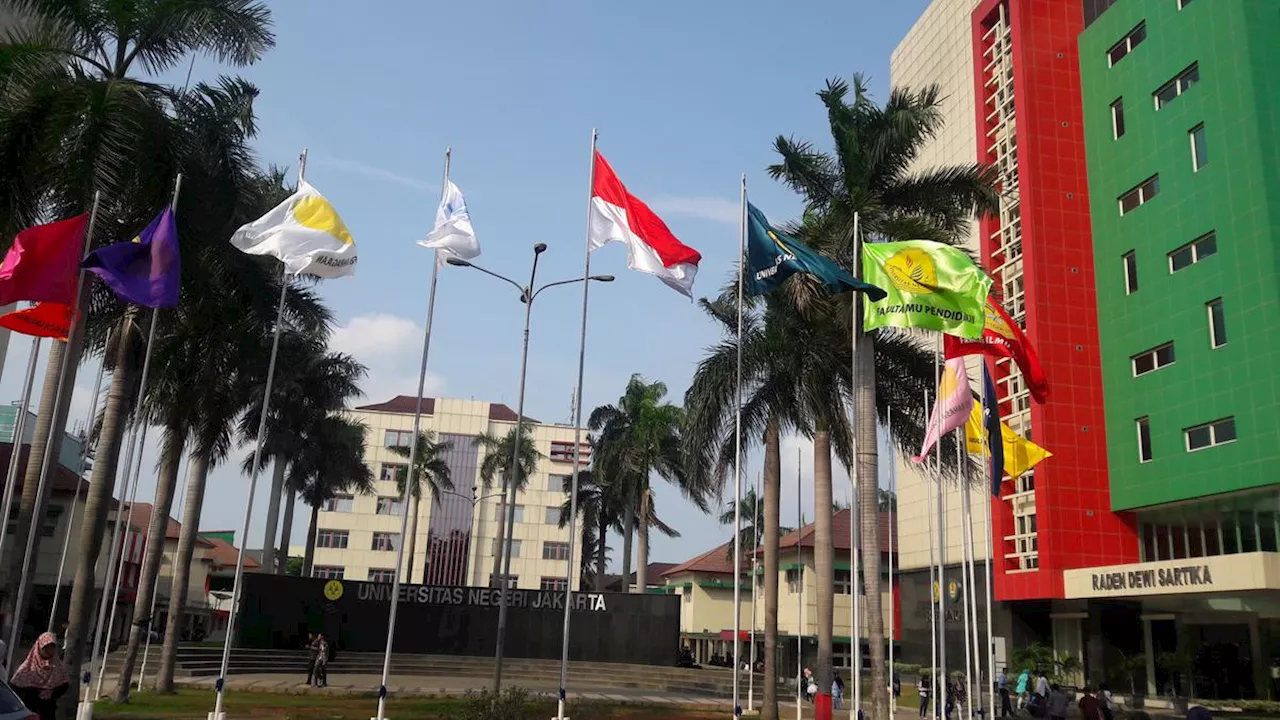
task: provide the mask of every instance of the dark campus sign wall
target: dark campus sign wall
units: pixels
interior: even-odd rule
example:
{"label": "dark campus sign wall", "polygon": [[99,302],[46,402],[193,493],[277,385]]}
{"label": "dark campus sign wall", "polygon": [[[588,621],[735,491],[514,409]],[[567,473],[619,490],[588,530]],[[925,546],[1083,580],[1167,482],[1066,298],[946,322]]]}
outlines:
{"label": "dark campus sign wall", "polygon": [[[240,647],[285,649],[303,647],[308,632],[323,631],[339,651],[382,652],[385,644],[392,584],[343,581],[250,573],[245,575],[237,641]],[[679,647],[679,596],[586,592],[573,594],[569,655],[572,660],[668,665],[674,665]],[[493,656],[501,591],[493,588],[404,585],[401,590],[393,652]],[[511,589],[508,596],[508,623],[505,650],[507,657],[558,659],[561,653],[564,593]]]}

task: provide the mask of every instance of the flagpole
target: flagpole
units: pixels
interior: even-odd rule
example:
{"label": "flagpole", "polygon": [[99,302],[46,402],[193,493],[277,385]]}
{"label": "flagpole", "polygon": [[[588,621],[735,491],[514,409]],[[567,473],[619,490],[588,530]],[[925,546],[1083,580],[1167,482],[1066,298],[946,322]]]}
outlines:
{"label": "flagpole", "polygon": [[[852,434],[852,457],[850,476],[853,498],[850,507],[850,567],[851,589],[850,620],[850,656],[852,665],[850,675],[854,697],[849,709],[850,720],[858,720],[861,710],[861,686],[862,670],[861,657],[859,576],[857,559],[858,555],[860,514],[857,434],[856,429]],[[854,412],[853,425],[858,422],[856,415],[858,387],[858,356],[859,338],[858,294],[853,292],[850,296],[851,312],[851,346],[850,385]],[[861,277],[860,270],[861,247],[860,214],[854,213],[854,277]]]}
{"label": "flagpole", "polygon": [[28,413],[41,340],[39,337],[33,337],[20,403],[15,416],[14,436],[2,502],[5,521],[0,527],[0,557],[3,557],[3,549],[8,535],[7,528],[16,486],[16,481],[26,425],[26,417]]}
{"label": "flagpole", "polygon": [[969,720],[973,720],[972,706],[973,658],[971,640],[971,624],[969,595],[967,585],[969,580],[968,576],[969,534],[966,529],[971,523],[968,490],[963,466],[964,440],[962,428],[958,428],[957,436],[956,455],[958,479],[957,485],[961,507],[961,581],[959,589],[961,596],[962,621],[965,670],[964,683],[965,693],[963,713]]}
{"label": "flagpole", "polygon": [[[144,648],[139,670],[137,689],[139,691],[143,690],[145,674],[151,641],[152,629],[158,597],[159,576],[157,572],[155,584],[152,591],[151,604],[147,618],[146,634]],[[184,479],[183,484],[183,491],[179,498],[179,505],[176,516],[181,517],[186,497],[186,487],[189,482],[189,476],[183,472]],[[164,536],[161,541],[167,543],[167,528]],[[173,558],[177,558],[177,552],[175,547]],[[187,459],[188,471],[189,473],[189,455]],[[171,606],[170,612],[174,611]]]}
{"label": "flagpole", "polygon": [[804,568],[801,539],[803,522],[801,490],[802,486],[801,475],[802,456],[801,449],[797,447],[797,515],[796,540],[799,587],[797,595],[798,610],[797,617],[798,622],[797,639],[797,664],[798,672],[797,677],[796,716],[797,720],[801,720],[802,714],[802,694],[808,688],[801,688],[805,680],[803,673],[804,599]]}
{"label": "flagpole", "polygon": [[753,541],[751,571],[751,644],[750,661],[751,667],[748,676],[747,713],[754,712],[754,678],[756,662],[756,603],[757,589],[756,585],[757,563],[757,550],[760,546],[759,537],[761,514],[758,510],[760,499],[760,489],[761,478],[760,474],[755,485],[752,514]]}
{"label": "flagpole", "polygon": [[[44,517],[33,517],[31,521],[22,566],[19,586],[13,606],[20,615],[27,601],[27,591],[30,584],[31,567],[34,562],[35,536],[42,529]],[[37,510],[44,507],[51,462],[56,460],[53,456],[53,449],[60,444],[51,438],[44,450],[34,506]],[[77,274],[76,291],[72,315],[73,323],[66,342],[69,347],[77,332],[77,326],[84,321],[80,314],[85,272],[81,268]],[[68,378],[67,364],[71,361],[64,352],[54,397],[53,411],[56,419],[66,387]],[[95,228],[100,202],[100,191],[95,191],[89,222],[86,230],[82,257],[88,252]],[[20,631],[19,623],[10,618],[11,628],[8,646],[8,655],[5,666],[14,667],[12,662]],[[57,433],[64,432],[62,427],[53,427],[50,432]]]}
{"label": "flagpole", "polygon": [[[590,164],[584,254],[583,290],[577,383],[574,394],[574,450],[570,500],[570,526],[562,632],[562,643],[557,710],[557,720],[568,720],[565,711],[567,695],[567,681],[575,548],[577,537],[575,529],[577,521],[579,484],[581,465],[582,396],[584,382],[588,303],[589,298],[591,253],[590,221],[591,215],[591,199],[595,176],[595,157],[599,133],[593,127],[591,139]],[[605,544],[605,536],[597,540]],[[585,546],[579,552],[586,552]]]}
{"label": "flagpole", "polygon": [[[998,496],[998,489],[995,497],[984,497],[986,508],[986,524],[984,536],[986,552],[985,581],[986,638],[988,665],[989,713],[993,719],[996,713],[995,660],[993,634],[992,598],[993,594],[993,515],[994,501]],[[990,403],[995,399],[988,396],[986,361],[982,360],[984,374],[982,399],[984,418],[982,430],[984,437],[982,444],[983,467],[988,468],[992,462],[989,453],[986,418],[988,413],[995,412],[998,418],[998,408],[993,408]],[[1003,468],[989,468],[993,478],[1003,478]]]}
{"label": "flagpole", "polygon": [[[67,528],[65,532],[54,595],[47,628],[47,632],[53,632],[56,620],[69,544],[74,526],[75,510],[79,503],[81,486],[85,484],[84,472],[92,437],[92,428],[95,421],[97,408],[102,382],[105,375],[106,363],[102,362],[97,375],[91,398],[91,403],[85,426],[85,435],[80,454],[76,490],[68,517]],[[110,341],[110,335],[108,335],[108,345]]]}
{"label": "flagpole", "polygon": [[[941,595],[941,585],[937,582],[935,556],[934,527],[935,523],[934,496],[931,488],[926,491],[927,505],[927,516],[929,559],[929,576],[931,648],[931,660],[930,671],[932,692],[929,701],[932,706],[929,711],[934,715],[938,715],[939,690],[938,675],[938,635],[937,621]],[[926,389],[924,393],[924,408],[929,408],[929,393]]]}
{"label": "flagpole", "polygon": [[[128,555],[125,545],[133,525],[142,459],[146,441],[146,421],[140,417],[135,420],[135,437],[138,447],[136,454],[137,462],[130,477],[130,467],[126,464],[125,471],[126,487],[130,487],[128,503],[128,514],[124,532],[121,538],[114,578],[113,586],[109,613],[106,620],[106,641],[103,646],[98,668],[94,700],[101,696],[107,658],[109,652],[123,576],[125,561]],[[154,334],[157,310],[153,310],[152,326],[148,343],[148,354]],[[104,593],[103,606],[106,607],[106,597]],[[139,533],[135,531],[134,536],[136,542]],[[100,616],[99,629],[103,621]],[[139,406],[143,400],[139,397]]]}
{"label": "flagpole", "polygon": [[742,173],[741,181],[739,269],[737,287],[737,313],[735,413],[734,500],[734,613],[733,636],[733,717],[740,717],[742,713],[740,697],[740,680],[741,666],[740,653],[741,591],[741,515],[742,389],[742,344],[744,288],[744,278],[748,267],[746,239],[747,189],[746,174]]}
{"label": "flagpole", "polygon": [[[216,694],[214,710],[208,714],[208,720],[227,720],[223,709],[226,679],[228,672],[230,651],[243,581],[245,550],[262,456],[283,323],[283,315],[287,293],[291,280],[287,267],[282,263],[280,292],[266,379],[264,385],[257,437],[250,475],[250,480],[234,576],[232,597],[218,678],[215,684]],[[300,154],[298,178],[300,184],[304,180],[307,155],[305,147]]]}
{"label": "flagpole", "polygon": [[[439,269],[441,265],[441,249],[436,249],[431,278],[417,391],[408,468],[402,503],[406,510],[401,517],[400,540],[396,553],[396,561],[388,621],[387,639],[385,644],[380,685],[378,691],[378,706],[375,720],[384,720],[388,693],[387,684],[389,680],[390,665],[398,608],[404,550],[407,544],[406,534],[410,514],[407,509],[415,481],[416,463],[419,451],[419,439],[423,409],[425,385]],[[451,148],[446,148],[442,187],[442,202],[448,191],[451,157]],[[406,582],[411,583],[413,578],[405,578]]]}
{"label": "flagpole", "polygon": [[[938,605],[939,609],[938,626],[939,650],[939,665],[938,672],[941,676],[938,699],[940,713],[947,714],[947,700],[949,688],[949,676],[947,670],[946,639],[946,617],[945,596],[947,592],[945,577],[946,555],[946,501],[942,462],[942,438],[939,433],[935,449],[935,459],[937,472],[938,526],[937,542],[938,546]],[[943,370],[941,360],[942,334],[936,337],[934,353],[935,375],[936,379],[935,392],[935,400],[941,403],[941,379]]]}
{"label": "flagpole", "polygon": [[[971,706],[980,707],[982,703],[982,684],[983,672],[982,655],[980,649],[980,628],[975,585],[976,581],[976,559],[974,545],[971,483],[963,482],[965,492],[963,496],[965,524],[966,578],[965,582],[967,602],[971,618],[972,634],[965,641],[972,644],[974,677],[970,680],[972,691],[969,700]],[[962,465],[962,478],[968,478],[972,474],[967,452],[963,449],[965,445],[965,425],[957,427],[958,443]]]}
{"label": "flagpole", "polygon": [[895,594],[894,590],[893,569],[894,547],[893,541],[896,528],[894,521],[894,511],[896,500],[894,493],[894,484],[896,473],[892,428],[892,406],[887,407],[886,434],[888,441],[886,450],[889,457],[890,484],[888,513],[889,517],[888,557],[889,601],[890,617],[888,651],[890,714],[891,718],[897,702],[893,692],[895,666],[894,659],[895,622],[896,618],[894,600]]}

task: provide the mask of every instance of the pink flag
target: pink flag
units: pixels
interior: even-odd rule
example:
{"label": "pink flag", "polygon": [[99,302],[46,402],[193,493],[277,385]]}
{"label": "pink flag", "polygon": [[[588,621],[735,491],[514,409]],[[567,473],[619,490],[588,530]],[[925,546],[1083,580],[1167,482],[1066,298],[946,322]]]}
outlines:
{"label": "pink flag", "polygon": [[917,463],[922,462],[942,436],[965,424],[971,414],[973,403],[973,396],[963,356],[946,360],[938,392],[938,397],[930,419],[920,456],[912,458]]}

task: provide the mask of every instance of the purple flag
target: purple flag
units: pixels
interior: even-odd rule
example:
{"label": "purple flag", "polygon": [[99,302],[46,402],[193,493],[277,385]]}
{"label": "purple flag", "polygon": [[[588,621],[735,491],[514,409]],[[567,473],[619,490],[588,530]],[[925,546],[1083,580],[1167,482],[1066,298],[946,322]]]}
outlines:
{"label": "purple flag", "polygon": [[113,244],[93,251],[82,261],[82,267],[100,277],[122,300],[146,307],[175,307],[179,304],[180,264],[178,236],[174,213],[167,207],[133,241]]}

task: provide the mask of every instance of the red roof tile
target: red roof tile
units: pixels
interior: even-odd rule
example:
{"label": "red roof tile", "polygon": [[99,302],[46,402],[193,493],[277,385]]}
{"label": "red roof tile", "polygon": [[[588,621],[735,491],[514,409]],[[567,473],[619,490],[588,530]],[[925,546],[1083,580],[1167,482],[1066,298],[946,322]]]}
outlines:
{"label": "red roof tile", "polygon": [[[235,568],[240,550],[216,536],[201,536],[201,539],[207,541],[212,548],[209,557],[214,565],[227,568]],[[247,571],[259,569],[260,563],[251,555],[246,553],[244,559],[244,567]]]}
{"label": "red roof tile", "polygon": [[[399,395],[386,402],[356,407],[355,410],[401,414],[416,414],[418,397],[403,395]],[[434,413],[435,405],[435,398],[423,398],[422,399],[422,413],[429,415]]]}
{"label": "red roof tile", "polygon": [[[71,494],[78,491],[82,499],[87,493],[89,483],[77,477],[76,473],[59,463],[56,467],[49,489],[54,493]],[[18,472],[15,485],[15,493],[21,492],[24,476],[24,470],[30,458],[30,445],[23,445],[20,453]],[[12,453],[12,443],[0,443],[0,468],[7,469]],[[114,499],[110,507],[115,508],[116,504]]]}
{"label": "red roof tile", "polygon": [[[851,511],[846,509],[834,513],[832,518],[833,544],[836,550],[850,551],[851,547],[850,542],[850,527]],[[779,541],[779,549],[796,546],[799,534],[801,547],[814,547],[814,524],[810,523],[802,528],[799,533],[795,531],[785,534]],[[897,547],[896,530],[890,514],[886,512],[879,512],[881,552],[888,552],[890,547],[890,538],[891,532],[893,537],[893,547]]]}
{"label": "red roof tile", "polygon": [[[699,555],[692,559],[677,565],[660,574],[664,577],[688,572],[695,573],[733,575],[733,565],[729,558],[732,540]],[[743,572],[749,572],[750,564],[744,554]]]}
{"label": "red roof tile", "polygon": [[[490,403],[488,416],[491,421],[510,422],[514,423],[519,416],[517,412],[505,404],[497,403]],[[537,424],[540,422],[526,415],[524,419],[527,423]]]}
{"label": "red roof tile", "polygon": [[[131,517],[133,526],[144,531],[149,531],[151,518],[154,511],[154,505],[147,503],[134,503]],[[178,540],[180,536],[182,525],[171,517],[169,517],[165,535],[166,540]],[[213,546],[207,539],[197,536],[197,544],[207,548]],[[129,517],[129,506],[126,502],[121,511],[122,515]]]}

